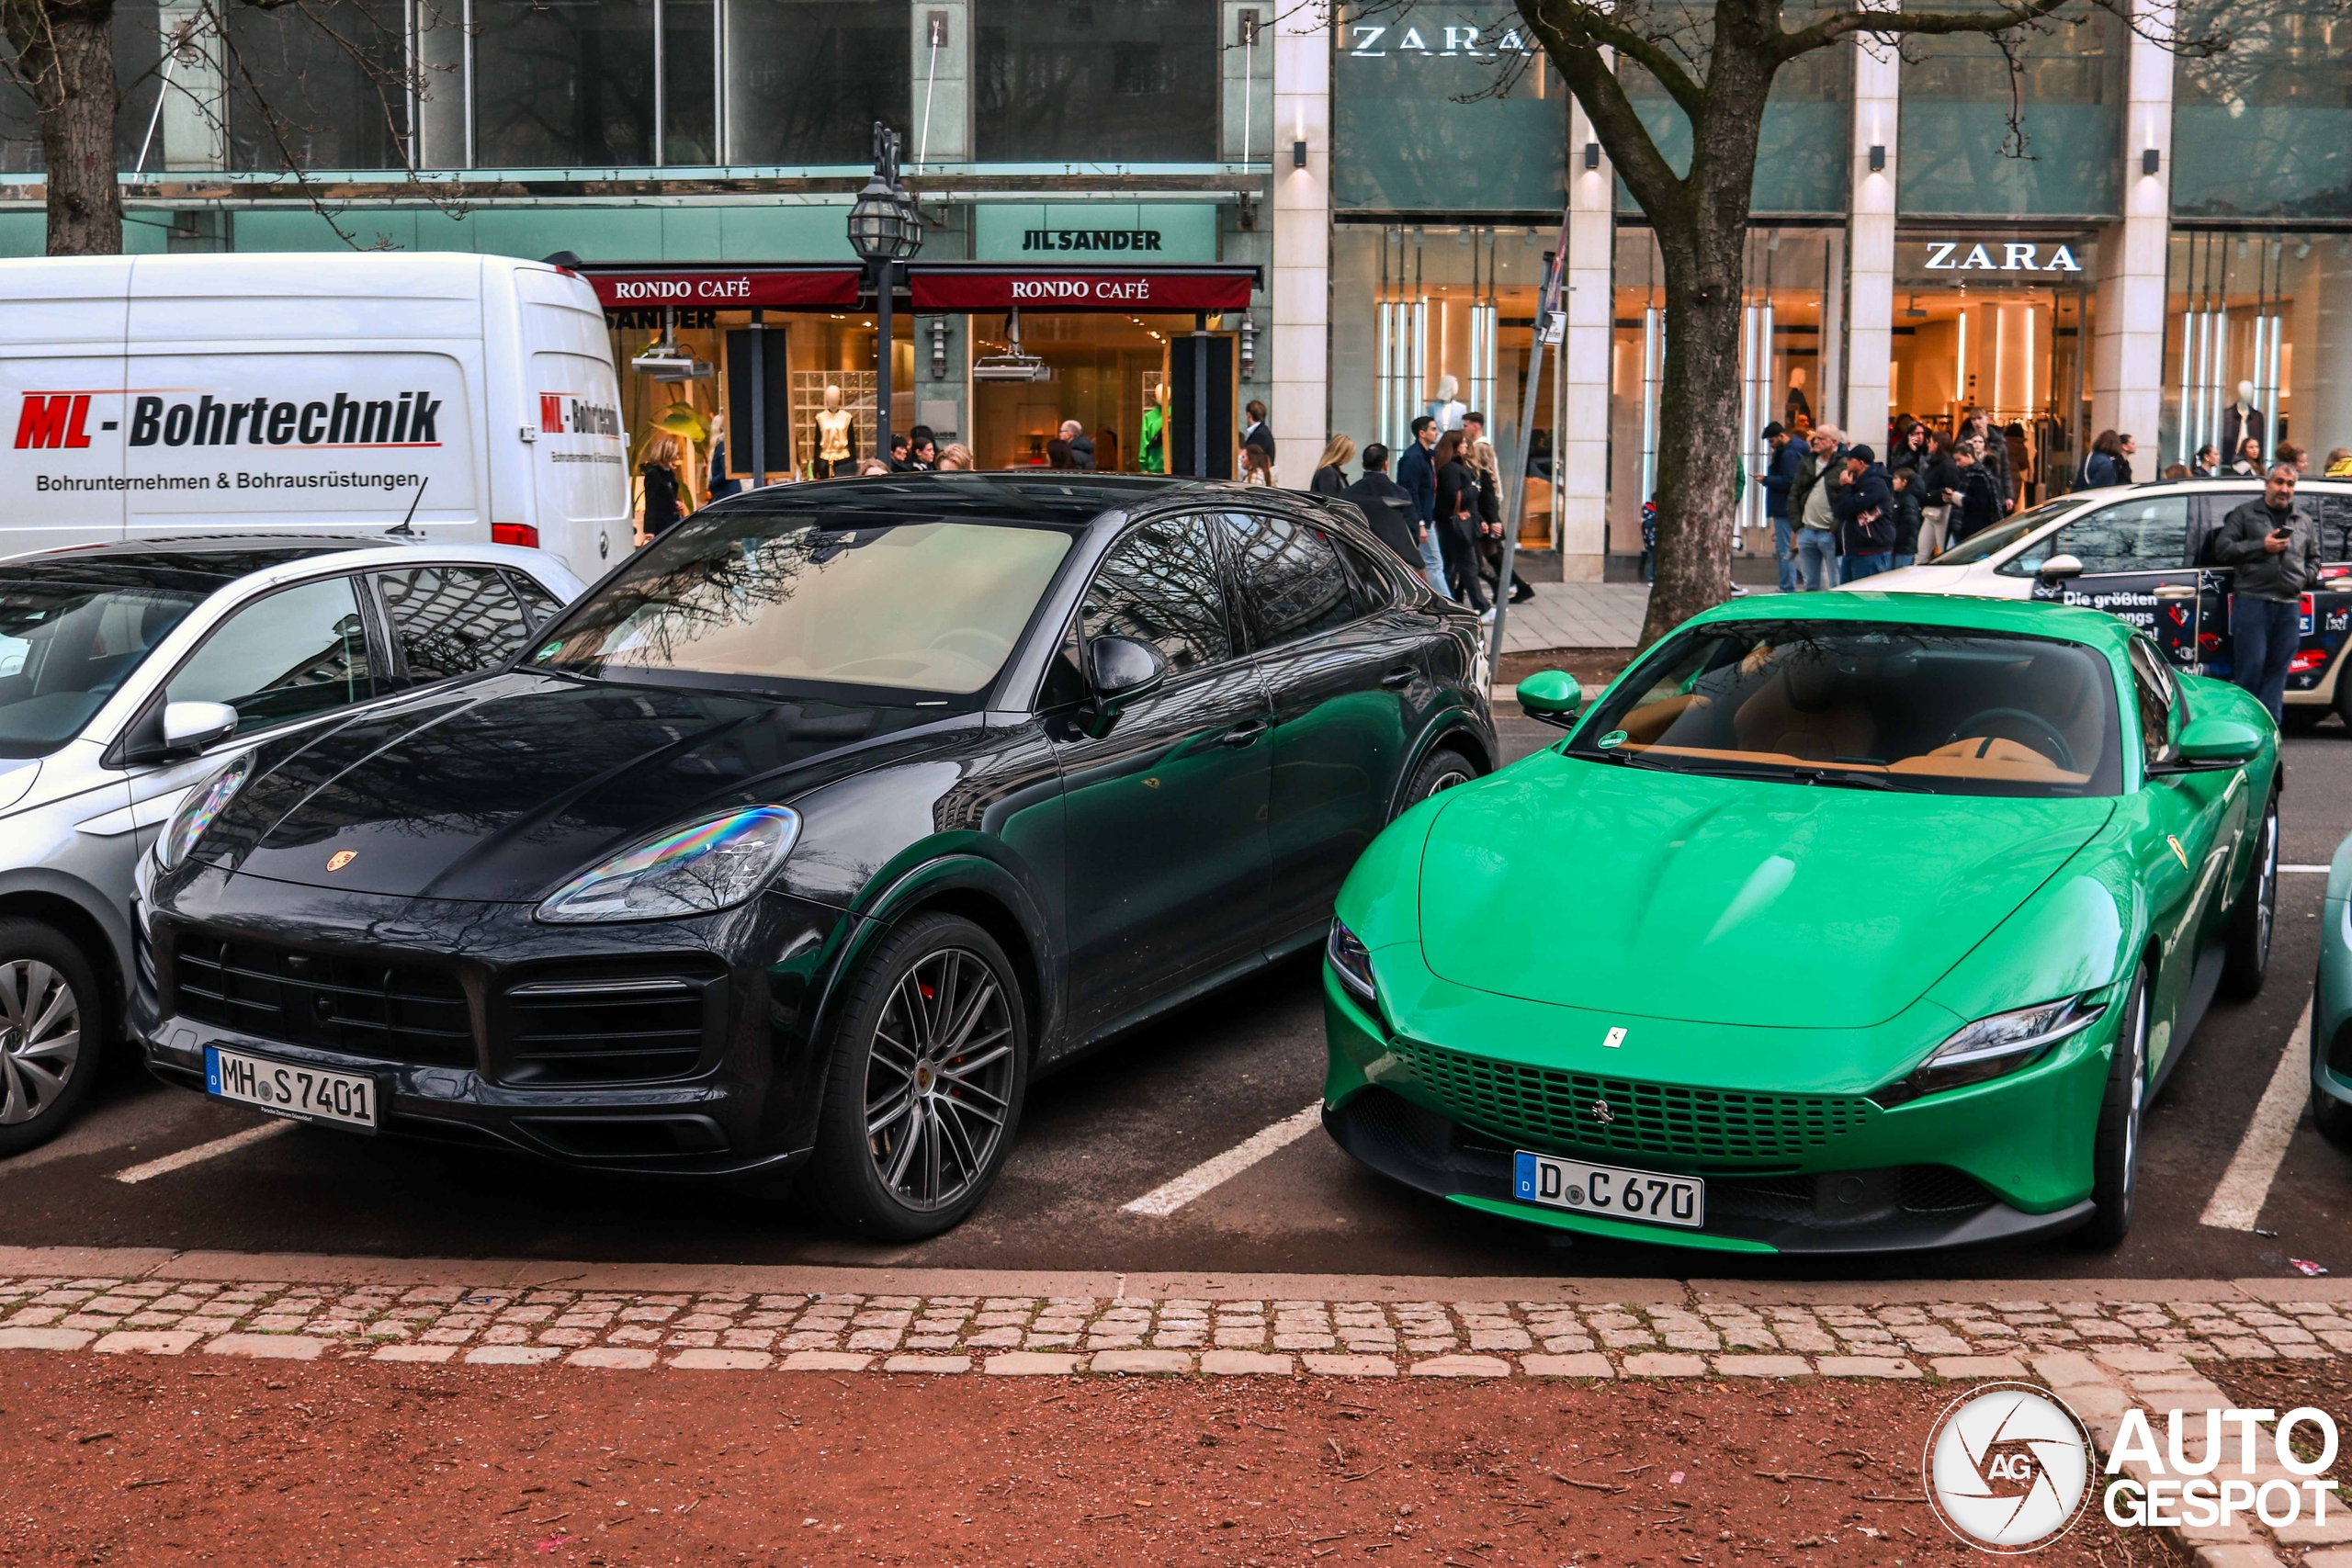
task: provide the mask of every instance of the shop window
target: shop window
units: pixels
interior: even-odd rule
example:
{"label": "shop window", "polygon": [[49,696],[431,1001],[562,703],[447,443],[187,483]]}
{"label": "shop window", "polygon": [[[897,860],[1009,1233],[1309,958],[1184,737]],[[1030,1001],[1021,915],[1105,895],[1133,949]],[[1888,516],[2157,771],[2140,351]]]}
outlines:
{"label": "shop window", "polygon": [[2187,51],[2175,61],[2171,192],[2175,213],[2186,216],[2352,217],[2352,30],[2335,8],[2307,0],[2198,0],[2180,8],[2180,26],[2188,36],[2227,35],[2229,47],[2208,57]]}
{"label": "shop window", "polygon": [[2265,456],[2290,443],[2311,451],[2310,475],[2320,476],[2331,449],[2352,446],[2352,236],[2332,233],[2237,232],[2206,230],[2175,233],[2170,241],[2161,464],[2193,463],[2200,446],[2213,446],[2226,466],[2249,435]]}
{"label": "shop window", "polygon": [[[878,119],[905,129],[909,115],[910,6],[906,0],[728,0],[728,161],[735,165],[865,165],[872,156],[872,124]],[[919,151],[910,141],[905,158],[912,163]]]}
{"label": "shop window", "polygon": [[401,166],[401,138],[406,133],[405,7],[396,0],[329,0],[323,3],[266,11],[245,4],[227,6],[228,151],[232,167],[241,170],[355,170]]}
{"label": "shop window", "polygon": [[649,0],[475,0],[476,166],[510,168],[649,164],[653,162],[654,12]]}
{"label": "shop window", "polygon": [[1555,71],[1528,41],[1513,15],[1472,19],[1458,7],[1424,5],[1363,6],[1340,18],[1332,74],[1333,202],[1338,209],[1398,211],[1546,211],[1563,205],[1568,94]]}
{"label": "shop window", "polygon": [[979,160],[1001,163],[1205,163],[1216,159],[1218,142],[1219,8],[1193,0],[1125,0],[1125,4],[1028,3],[1024,0],[975,0],[975,134]]}
{"label": "shop window", "polygon": [[[2013,82],[2009,62],[1995,40],[1980,35],[1913,38],[1903,46],[1898,209],[1905,213],[2100,216],[2120,213],[2125,66],[2131,34],[2126,23],[2105,9],[2075,8],[2019,43],[2022,80]],[[1969,0],[1928,0],[1928,9],[1966,9]],[[2010,125],[2013,104],[2021,106],[2017,127]]]}

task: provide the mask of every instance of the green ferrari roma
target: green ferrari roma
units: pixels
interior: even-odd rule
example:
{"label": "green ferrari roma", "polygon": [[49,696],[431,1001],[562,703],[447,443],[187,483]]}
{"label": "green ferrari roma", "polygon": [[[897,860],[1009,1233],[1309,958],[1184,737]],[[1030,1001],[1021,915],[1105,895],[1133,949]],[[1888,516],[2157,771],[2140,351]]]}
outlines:
{"label": "green ferrari roma", "polygon": [[2280,768],[2271,719],[2236,687],[2176,671],[2144,634],[2094,610],[1926,595],[1843,593],[1738,600],[1689,621],[1621,676],[1588,712],[1573,678],[1546,671],[1519,686],[1523,711],[1569,730],[1556,745],[1411,807],[1372,844],[1343,886],[1327,951],[1327,1130],[1347,1152],[1386,1176],[1471,1209],[1590,1235],[1745,1253],[1908,1250],[2002,1241],[2080,1227],[2109,1246],[2131,1226],[2143,1113],[2218,989],[2247,997],[2262,985],[2274,920]]}

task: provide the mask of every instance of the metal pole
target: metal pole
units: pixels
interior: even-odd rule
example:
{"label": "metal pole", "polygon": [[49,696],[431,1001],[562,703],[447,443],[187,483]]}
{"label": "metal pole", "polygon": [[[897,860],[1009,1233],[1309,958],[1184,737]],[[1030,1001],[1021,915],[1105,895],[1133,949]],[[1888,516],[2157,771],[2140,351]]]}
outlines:
{"label": "metal pole", "polygon": [[878,264],[877,314],[877,378],[875,456],[887,465],[890,460],[890,426],[892,394],[894,262],[886,258]]}
{"label": "metal pole", "polygon": [[[1526,502],[1525,456],[1531,443],[1535,412],[1534,397],[1540,383],[1545,333],[1552,312],[1562,308],[1568,241],[1568,214],[1564,212],[1555,252],[1546,258],[1546,270],[1539,297],[1524,392],[1520,412],[1520,428],[1514,472],[1503,476],[1500,514],[1506,521],[1496,588],[1489,668],[1498,667],[1502,655],[1512,570]],[[1554,486],[1557,496],[1558,446],[1555,439]]]}
{"label": "metal pole", "polygon": [[750,346],[752,390],[751,397],[752,434],[750,452],[753,489],[764,487],[767,471],[765,443],[765,379],[764,310],[755,308],[752,313]]}
{"label": "metal pole", "polygon": [[1204,316],[1196,313],[1196,326],[1192,337],[1193,359],[1193,463],[1192,476],[1196,479],[1207,479],[1209,445],[1208,431],[1209,399],[1207,382],[1210,364],[1209,343]]}

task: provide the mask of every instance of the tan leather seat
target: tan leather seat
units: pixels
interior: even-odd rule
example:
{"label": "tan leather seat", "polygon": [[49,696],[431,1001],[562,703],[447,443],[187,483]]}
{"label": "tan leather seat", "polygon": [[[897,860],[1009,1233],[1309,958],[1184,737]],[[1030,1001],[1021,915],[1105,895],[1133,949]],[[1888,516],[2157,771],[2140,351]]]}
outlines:
{"label": "tan leather seat", "polygon": [[1740,705],[1734,718],[1734,731],[1743,750],[1781,753],[1811,761],[1873,756],[1877,725],[1871,716],[1853,700],[1847,682],[1830,660],[1791,650],[1761,687]]}
{"label": "tan leather seat", "polygon": [[1696,709],[1702,716],[1712,705],[1712,699],[1698,694],[1683,694],[1638,705],[1627,713],[1619,723],[1631,743],[1645,745],[1657,743],[1688,710]]}

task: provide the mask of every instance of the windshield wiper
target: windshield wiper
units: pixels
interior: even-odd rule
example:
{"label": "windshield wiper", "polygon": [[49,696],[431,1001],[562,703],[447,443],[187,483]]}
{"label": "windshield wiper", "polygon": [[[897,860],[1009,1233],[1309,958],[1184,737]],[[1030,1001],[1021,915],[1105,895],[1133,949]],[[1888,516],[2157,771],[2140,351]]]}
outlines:
{"label": "windshield wiper", "polygon": [[1811,785],[1856,788],[1908,793],[1926,793],[1922,786],[1863,770],[1826,765],[1791,766],[1758,763],[1752,764],[1713,761],[1684,771],[1708,775],[1794,782]]}
{"label": "windshield wiper", "polygon": [[1637,753],[1620,750],[1600,751],[1572,751],[1567,754],[1623,766],[1678,773],[1686,771],[1668,763],[1648,759]]}

